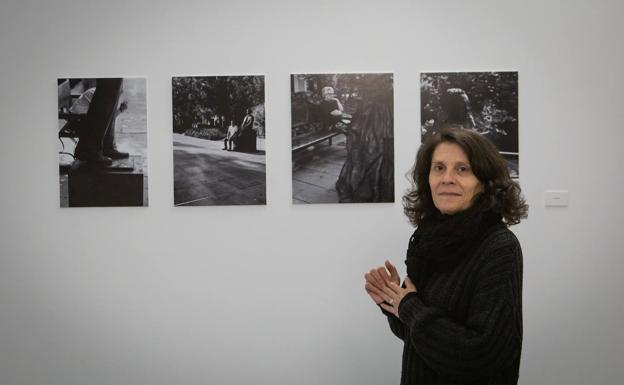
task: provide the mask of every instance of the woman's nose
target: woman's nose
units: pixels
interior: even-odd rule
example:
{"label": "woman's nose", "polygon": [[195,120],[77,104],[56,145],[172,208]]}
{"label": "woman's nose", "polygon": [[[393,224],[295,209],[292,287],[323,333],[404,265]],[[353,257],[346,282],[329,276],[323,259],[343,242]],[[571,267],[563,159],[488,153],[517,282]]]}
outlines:
{"label": "woman's nose", "polygon": [[448,170],[445,171],[442,176],[442,183],[447,184],[455,183],[454,182],[454,175],[453,170],[448,169]]}

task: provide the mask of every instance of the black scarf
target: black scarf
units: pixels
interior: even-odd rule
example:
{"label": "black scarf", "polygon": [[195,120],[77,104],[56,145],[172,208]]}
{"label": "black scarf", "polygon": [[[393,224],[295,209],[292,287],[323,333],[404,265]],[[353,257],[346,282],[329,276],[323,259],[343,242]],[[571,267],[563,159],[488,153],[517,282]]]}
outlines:
{"label": "black scarf", "polygon": [[448,271],[455,267],[462,259],[471,255],[485,238],[489,234],[497,228],[503,226],[500,215],[487,208],[485,200],[480,197],[469,209],[452,215],[439,214],[417,228],[410,240],[406,258],[407,274],[417,287],[423,287],[432,273]]}

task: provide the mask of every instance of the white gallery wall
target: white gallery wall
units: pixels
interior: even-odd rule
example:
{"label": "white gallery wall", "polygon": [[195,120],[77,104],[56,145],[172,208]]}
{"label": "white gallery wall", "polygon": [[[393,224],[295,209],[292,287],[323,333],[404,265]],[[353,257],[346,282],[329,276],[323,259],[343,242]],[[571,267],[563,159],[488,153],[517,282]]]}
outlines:
{"label": "white gallery wall", "polygon": [[[526,385],[584,384],[619,385],[624,377],[624,326],[622,226],[624,111],[623,3],[619,1],[296,1],[278,0],[256,1],[57,1],[3,0],[0,6],[0,178],[1,241],[0,246],[0,385],[321,384],[399,384],[402,345],[390,332],[384,318],[363,291],[363,273],[388,258],[402,267],[411,228],[403,215],[400,199],[408,184],[405,177],[420,143],[419,71],[517,70],[519,74],[520,183],[530,206],[530,219],[513,228],[524,249],[524,341],[520,383]],[[290,73],[387,71],[395,73],[395,162],[396,200],[395,204],[291,205]],[[266,75],[267,163],[267,206],[173,208],[171,76],[262,74]],[[56,78],[62,77],[135,76],[147,77],[149,184],[149,208],[59,209]],[[544,207],[543,192],[552,189],[569,191],[569,207]]]}

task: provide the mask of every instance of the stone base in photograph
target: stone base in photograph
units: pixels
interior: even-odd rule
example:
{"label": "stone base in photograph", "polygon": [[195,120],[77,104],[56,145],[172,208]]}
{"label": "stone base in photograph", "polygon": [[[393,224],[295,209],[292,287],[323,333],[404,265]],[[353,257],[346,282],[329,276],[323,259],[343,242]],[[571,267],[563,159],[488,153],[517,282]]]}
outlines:
{"label": "stone base in photograph", "polygon": [[112,166],[100,167],[95,167],[80,161],[75,161],[68,172],[68,207],[92,207],[97,206],[101,207],[120,206],[143,206],[143,174],[135,170],[132,158],[113,162]]}

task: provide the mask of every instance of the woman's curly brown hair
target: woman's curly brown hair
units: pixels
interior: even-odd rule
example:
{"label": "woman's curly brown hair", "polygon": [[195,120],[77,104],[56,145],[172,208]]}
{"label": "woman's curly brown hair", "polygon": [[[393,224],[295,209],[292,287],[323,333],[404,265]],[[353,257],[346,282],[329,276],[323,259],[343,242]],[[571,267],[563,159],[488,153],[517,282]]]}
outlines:
{"label": "woman's curly brown hair", "polygon": [[473,172],[485,189],[478,198],[484,198],[486,209],[500,214],[505,224],[510,225],[518,224],[520,220],[527,217],[528,206],[522,196],[520,186],[510,176],[505,161],[502,157],[493,143],[478,133],[460,126],[448,126],[428,138],[420,147],[417,154],[416,162],[410,172],[411,188],[403,197],[404,211],[413,225],[419,226],[440,214],[433,202],[429,181],[429,175],[433,153],[439,144],[446,142],[459,145],[466,154]]}

